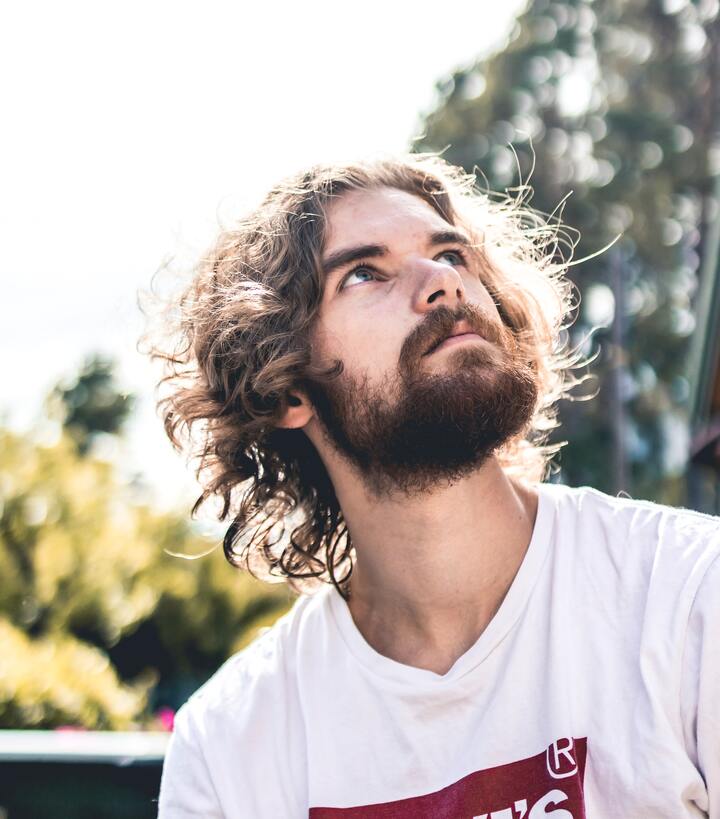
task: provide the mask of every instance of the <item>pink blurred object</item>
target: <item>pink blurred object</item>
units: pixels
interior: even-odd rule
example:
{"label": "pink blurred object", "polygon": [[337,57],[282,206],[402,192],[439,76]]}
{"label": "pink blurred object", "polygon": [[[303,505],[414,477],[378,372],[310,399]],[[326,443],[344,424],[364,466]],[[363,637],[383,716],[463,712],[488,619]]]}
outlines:
{"label": "pink blurred object", "polygon": [[58,732],[64,732],[68,733],[75,732],[87,732],[88,730],[87,728],[80,726],[66,725],[58,726],[53,729]]}
{"label": "pink blurred object", "polygon": [[172,731],[174,726],[175,711],[168,707],[162,707],[156,712],[156,716],[163,730],[168,731]]}

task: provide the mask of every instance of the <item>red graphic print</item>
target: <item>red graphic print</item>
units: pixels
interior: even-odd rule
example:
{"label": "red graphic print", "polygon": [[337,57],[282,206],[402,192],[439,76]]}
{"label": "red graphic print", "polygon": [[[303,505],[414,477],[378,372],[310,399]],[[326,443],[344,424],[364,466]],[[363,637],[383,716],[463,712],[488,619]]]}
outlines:
{"label": "red graphic print", "polygon": [[472,773],[452,785],[430,794],[383,803],[347,808],[313,807],[309,813],[310,819],[541,819],[586,819],[583,790],[587,745],[587,738],[561,738],[552,743],[548,748],[536,756]]}

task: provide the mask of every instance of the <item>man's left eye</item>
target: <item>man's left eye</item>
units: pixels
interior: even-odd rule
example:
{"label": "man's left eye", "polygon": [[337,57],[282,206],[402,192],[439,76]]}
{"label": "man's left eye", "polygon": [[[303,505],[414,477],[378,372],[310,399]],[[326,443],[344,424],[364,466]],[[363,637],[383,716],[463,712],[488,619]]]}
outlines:
{"label": "man's left eye", "polygon": [[448,262],[453,265],[463,265],[465,262],[463,255],[459,251],[451,250],[444,251],[436,257],[438,260],[442,260],[444,258],[448,259]]}

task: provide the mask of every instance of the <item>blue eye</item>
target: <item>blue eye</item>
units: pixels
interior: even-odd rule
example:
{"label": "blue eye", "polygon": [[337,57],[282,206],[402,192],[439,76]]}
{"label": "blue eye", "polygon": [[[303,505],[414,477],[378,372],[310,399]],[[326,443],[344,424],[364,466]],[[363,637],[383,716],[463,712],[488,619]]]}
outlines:
{"label": "blue eye", "polygon": [[455,250],[446,250],[441,253],[437,258],[438,260],[444,257],[453,257],[449,263],[453,265],[461,265],[465,264],[465,260],[463,255],[459,251]]}
{"label": "blue eye", "polygon": [[[361,277],[366,276],[375,278],[375,271],[371,268],[364,265],[355,268],[348,273],[343,279],[340,286],[340,290],[346,287],[353,277],[358,277],[360,283],[371,280],[368,278],[364,279]],[[349,285],[356,284],[359,282],[355,282]]]}

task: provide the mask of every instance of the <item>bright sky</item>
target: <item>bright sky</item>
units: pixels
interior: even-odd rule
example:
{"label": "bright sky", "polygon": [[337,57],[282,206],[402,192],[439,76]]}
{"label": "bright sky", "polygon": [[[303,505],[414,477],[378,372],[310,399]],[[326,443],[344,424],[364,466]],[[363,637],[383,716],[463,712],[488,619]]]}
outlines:
{"label": "bright sky", "polygon": [[0,277],[0,364],[3,374],[0,411],[13,426],[25,429],[39,416],[42,397],[62,376],[72,376],[87,353],[103,350],[119,359],[121,384],[138,395],[139,407],[130,432],[130,461],[160,490],[159,501],[176,500],[194,487],[163,434],[152,405],[153,372],[134,347],[142,325],[135,298],[167,255],[193,256],[211,241],[219,214],[235,213],[284,175],[315,161],[406,148],[420,129],[420,114],[433,106],[435,81],[500,44],[525,0],[416,2],[263,2],[132,0],[120,3],[26,1],[9,5],[0,24],[0,102],[4,123],[0,140]]}

